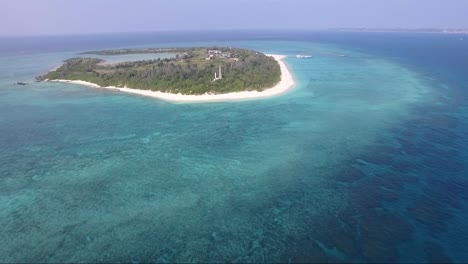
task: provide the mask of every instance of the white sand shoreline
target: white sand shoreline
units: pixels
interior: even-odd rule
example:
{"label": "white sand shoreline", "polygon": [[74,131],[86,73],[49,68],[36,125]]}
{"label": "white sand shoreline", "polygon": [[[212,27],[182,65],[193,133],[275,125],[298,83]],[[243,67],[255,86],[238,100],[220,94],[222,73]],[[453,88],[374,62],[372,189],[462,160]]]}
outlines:
{"label": "white sand shoreline", "polygon": [[219,94],[188,95],[168,93],[156,91],[144,90],[129,88],[123,88],[112,86],[102,87],[94,83],[77,80],[65,80],[61,79],[49,80],[47,81],[54,82],[72,83],[77,84],[84,85],[95,88],[99,88],[117,90],[124,92],[146,96],[152,97],[173,102],[212,102],[253,99],[270,97],[284,93],[294,87],[295,83],[293,78],[288,68],[282,60],[287,56],[281,55],[277,55],[267,54],[265,55],[270,56],[277,60],[280,66],[281,72],[281,81],[273,87],[260,92],[256,91],[248,91]]}

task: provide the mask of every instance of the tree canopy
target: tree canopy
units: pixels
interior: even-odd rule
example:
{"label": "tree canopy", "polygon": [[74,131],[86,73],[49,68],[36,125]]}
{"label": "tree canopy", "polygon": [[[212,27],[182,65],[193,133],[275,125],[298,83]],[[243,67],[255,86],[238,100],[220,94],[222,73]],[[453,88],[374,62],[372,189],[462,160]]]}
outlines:
{"label": "tree canopy", "polygon": [[[261,91],[271,87],[280,81],[281,71],[278,62],[273,58],[262,53],[246,49],[219,47],[203,48],[133,49],[127,49],[85,52],[89,54],[106,55],[110,56],[114,55],[148,53],[176,53],[175,58],[158,59],[116,63],[112,64],[106,63],[102,59],[77,57],[68,59],[57,69],[39,77],[39,81],[56,79],[79,80],[91,82],[103,86],[127,87],[131,88],[185,94],[224,93],[242,91]],[[215,75],[219,70],[221,66],[222,79],[214,80]]]}

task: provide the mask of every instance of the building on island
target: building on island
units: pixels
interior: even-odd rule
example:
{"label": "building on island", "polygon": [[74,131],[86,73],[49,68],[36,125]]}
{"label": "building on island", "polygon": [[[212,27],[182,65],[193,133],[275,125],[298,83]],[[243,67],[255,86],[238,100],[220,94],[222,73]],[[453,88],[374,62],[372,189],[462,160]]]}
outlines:
{"label": "building on island", "polygon": [[219,58],[231,58],[232,56],[231,52],[219,50],[217,49],[212,49],[208,50],[208,57],[207,55],[206,60],[214,59]]}

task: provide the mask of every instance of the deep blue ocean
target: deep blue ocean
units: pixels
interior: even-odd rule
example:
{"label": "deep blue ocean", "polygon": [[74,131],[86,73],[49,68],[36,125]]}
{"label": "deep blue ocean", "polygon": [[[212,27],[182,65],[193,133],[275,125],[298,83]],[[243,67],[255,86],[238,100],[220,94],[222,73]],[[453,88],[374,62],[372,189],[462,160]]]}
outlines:
{"label": "deep blue ocean", "polygon": [[[402,262],[468,262],[468,35],[409,33],[263,32],[234,32],[184,32],[0,38],[0,262]],[[214,45],[244,47],[267,53],[288,55],[286,62],[296,81],[296,87],[286,94],[268,99],[210,103],[171,103],[151,98],[69,84],[34,82],[34,78],[61,64],[63,60],[86,50],[141,47],[210,46]],[[297,54],[312,55],[307,59],[295,58]],[[17,81],[30,83],[16,86]]]}

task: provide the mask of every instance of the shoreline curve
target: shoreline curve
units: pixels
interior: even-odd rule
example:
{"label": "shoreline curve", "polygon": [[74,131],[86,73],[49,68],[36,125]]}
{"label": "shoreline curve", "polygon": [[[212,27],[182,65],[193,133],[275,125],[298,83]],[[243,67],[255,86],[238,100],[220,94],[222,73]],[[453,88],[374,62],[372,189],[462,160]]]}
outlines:
{"label": "shoreline curve", "polygon": [[123,92],[141,95],[160,99],[172,102],[214,102],[227,101],[242,100],[264,98],[275,96],[286,92],[290,90],[296,85],[293,77],[287,66],[283,60],[287,57],[283,55],[265,54],[265,55],[273,57],[279,64],[281,72],[281,77],[279,82],[274,86],[260,92],[256,91],[247,91],[218,94],[213,94],[207,93],[199,95],[187,95],[179,93],[178,94],[147,90],[136,89],[124,87],[126,88],[111,86],[103,87],[94,83],[78,80],[67,80],[61,79],[47,80],[45,81],[52,82],[70,83],[84,85],[89,87],[116,90]]}

